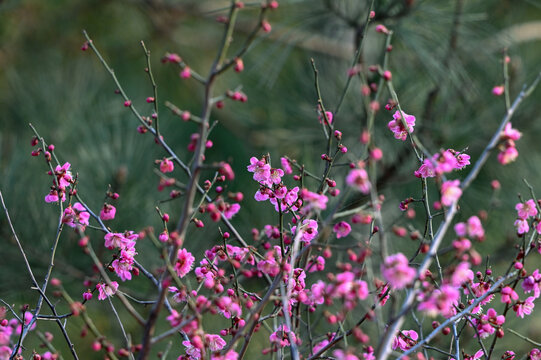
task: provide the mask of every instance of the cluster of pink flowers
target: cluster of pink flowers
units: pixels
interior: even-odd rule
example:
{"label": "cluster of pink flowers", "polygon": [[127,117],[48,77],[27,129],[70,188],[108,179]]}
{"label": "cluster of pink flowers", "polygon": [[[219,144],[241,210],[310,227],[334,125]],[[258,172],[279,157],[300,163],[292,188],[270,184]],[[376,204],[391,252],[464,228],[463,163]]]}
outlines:
{"label": "cluster of pink flowers", "polygon": [[409,266],[409,262],[407,258],[401,253],[396,253],[398,254],[391,255],[386,258],[381,266],[382,274],[384,278],[389,284],[393,289],[402,289],[411,284],[415,280],[416,274],[415,269]]}
{"label": "cluster of pink flowers", "polygon": [[[535,200],[530,199],[525,202],[516,204],[515,208],[517,211],[517,215],[518,217],[514,224],[516,226],[518,234],[524,234],[529,232],[529,217],[535,217],[538,213],[537,206]],[[536,231],[541,235],[541,222],[537,222]]]}
{"label": "cluster of pink flowers", "polygon": [[503,165],[509,164],[511,162],[515,161],[518,156],[518,152],[515,146],[515,141],[519,140],[522,134],[517,130],[512,128],[511,123],[507,123],[505,127],[500,136],[500,152],[497,157],[499,162]]}
{"label": "cluster of pink flowers", "polygon": [[70,227],[74,228],[80,225],[83,231],[88,224],[89,226],[89,221],[90,215],[84,206],[81,203],[77,202],[73,206],[69,205],[64,211],[62,221],[64,223]]}
{"label": "cluster of pink flowers", "polygon": [[470,164],[470,156],[464,153],[458,152],[452,149],[448,149],[435,154],[430,158],[425,158],[419,169],[414,172],[414,175],[419,178],[423,178],[439,176],[443,174],[451,172],[455,170],[460,170]]}
{"label": "cluster of pink flowers", "polygon": [[468,236],[476,239],[481,241],[484,240],[485,232],[480,219],[476,216],[472,216],[465,222],[460,222],[455,225],[454,229],[456,233],[459,237],[463,238]]}
{"label": "cluster of pink flowers", "polygon": [[63,203],[66,199],[66,189],[72,184],[73,180],[72,174],[70,170],[71,164],[67,162],[63,166],[57,165],[54,172],[55,180],[48,195],[45,196],[45,202],[49,203],[53,202],[57,202],[61,200]]}
{"label": "cluster of pink flowers", "polygon": [[105,235],[105,247],[109,249],[117,248],[121,251],[111,265],[115,272],[121,279],[122,281],[131,280],[134,269],[133,265],[134,263],[134,256],[138,254],[135,249],[136,241],[139,235],[129,231],[124,233],[109,233]]}

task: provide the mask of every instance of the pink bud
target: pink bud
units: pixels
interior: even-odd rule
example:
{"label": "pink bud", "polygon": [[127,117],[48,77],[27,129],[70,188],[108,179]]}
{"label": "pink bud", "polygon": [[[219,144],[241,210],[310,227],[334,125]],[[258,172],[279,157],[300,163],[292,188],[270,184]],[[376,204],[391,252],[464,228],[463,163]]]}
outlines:
{"label": "pink bud", "polygon": [[187,65],[180,73],[180,77],[184,79],[190,78],[191,76],[191,71],[189,67]]}
{"label": "pink bud", "polygon": [[269,8],[271,9],[275,9],[278,8],[279,4],[278,1],[273,0],[273,2],[272,0],[269,4]]}
{"label": "pink bud", "polygon": [[492,94],[496,96],[500,96],[504,93],[505,89],[503,85],[499,86],[495,86],[492,90]]}
{"label": "pink bud", "polygon": [[375,30],[377,31],[375,32],[387,34],[389,33],[389,31],[384,25],[380,24],[378,25],[377,25]]}
{"label": "pink bud", "polygon": [[370,16],[369,14],[370,19],[376,18],[375,17],[375,11],[370,11]]}
{"label": "pink bud", "polygon": [[383,78],[387,81],[391,80],[392,76],[391,72],[387,70],[388,71],[384,71],[383,76]]}
{"label": "pink bud", "polygon": [[155,102],[155,98],[153,97],[147,97],[146,101],[147,103],[151,103]]}
{"label": "pink bud", "polygon": [[129,100],[126,100],[124,103],[125,108],[126,107],[130,107],[132,104],[133,103]]}
{"label": "pink bud", "polygon": [[244,69],[244,64],[242,59],[238,58],[236,59],[235,60],[235,64],[234,68],[235,72],[242,72]]}
{"label": "pink bud", "polygon": [[269,33],[270,32],[272,28],[270,24],[267,20],[263,20],[261,23],[261,27],[262,29],[265,33]]}
{"label": "pink bud", "polygon": [[382,159],[383,154],[381,149],[376,147],[370,151],[370,157],[376,161],[378,161]]}

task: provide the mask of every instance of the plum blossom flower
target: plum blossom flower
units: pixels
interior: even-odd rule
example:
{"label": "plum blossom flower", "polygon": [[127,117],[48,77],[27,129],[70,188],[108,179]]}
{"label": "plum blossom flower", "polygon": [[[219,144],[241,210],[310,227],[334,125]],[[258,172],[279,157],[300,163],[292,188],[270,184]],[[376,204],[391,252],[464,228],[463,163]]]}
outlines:
{"label": "plum blossom flower", "polygon": [[303,205],[301,209],[301,214],[305,215],[312,211],[318,212],[327,208],[328,197],[324,195],[309,191],[308,189],[303,188],[300,193],[300,197],[303,201]]}
{"label": "plum blossom flower", "polygon": [[403,112],[402,113],[402,117],[399,111],[396,111],[394,115],[392,120],[388,123],[388,128],[394,133],[394,137],[400,140],[405,141],[408,133],[412,133],[414,129],[416,119],[413,115],[409,115]]}
{"label": "plum blossom flower", "polygon": [[285,174],[290,174],[293,172],[292,169],[291,165],[288,159],[284,157],[280,157],[282,158],[280,159],[282,168]]}
{"label": "plum blossom flower", "polygon": [[479,337],[483,339],[487,337],[495,332],[495,327],[501,326],[505,321],[505,316],[501,315],[498,315],[496,311],[491,307],[487,312],[487,313],[482,315],[480,320],[476,318],[472,318],[471,321],[477,328],[477,333],[474,335],[476,338],[479,333]]}
{"label": "plum blossom flower", "polygon": [[241,207],[238,203],[233,203],[235,204],[229,204],[227,205],[225,211],[224,209],[223,215],[226,219],[230,219],[236,214],[237,214]]}
{"label": "plum blossom flower", "polygon": [[[310,243],[318,234],[318,222],[312,219],[305,219],[299,229],[302,235],[301,236],[301,241],[305,242],[306,243]],[[297,229],[297,227],[293,227],[291,232],[295,233]]]}
{"label": "plum blossom flower", "polygon": [[352,169],[349,173],[346,178],[346,183],[350,186],[357,189],[364,194],[368,194],[370,191],[370,184],[366,170],[362,168],[358,168],[356,169]]}
{"label": "plum blossom flower", "polygon": [[504,303],[509,304],[513,301],[515,301],[519,299],[519,297],[517,293],[511,287],[507,286],[501,290],[501,301]]}
{"label": "plum blossom flower", "polygon": [[255,157],[250,157],[250,166],[247,166],[247,170],[254,173],[253,178],[255,181],[262,182],[267,182],[271,175],[271,166],[264,161],[265,160],[260,160]]}
{"label": "plum blossom flower", "polygon": [[61,188],[59,189],[63,190],[71,184],[73,180],[72,174],[70,170],[71,165],[69,164],[71,163],[66,162],[63,166],[57,165],[54,172],[58,182],[57,185]]}
{"label": "plum blossom flower", "polygon": [[195,258],[192,254],[185,249],[179,249],[177,255],[177,260],[174,266],[175,270],[180,278],[182,278],[188,274],[191,271]]}
{"label": "plum blossom flower", "polygon": [[168,173],[173,171],[174,169],[174,164],[170,159],[164,158],[164,159],[160,161],[160,165],[159,165],[161,173]]}
{"label": "plum blossom flower", "polygon": [[502,146],[501,151],[498,153],[497,158],[499,163],[503,165],[506,165],[514,161],[515,161],[519,154],[517,149],[516,148],[513,140],[507,140]]}
{"label": "plum blossom flower", "polygon": [[532,297],[528,297],[525,301],[518,301],[513,307],[513,309],[516,313],[518,318],[519,317],[524,318],[524,315],[530,315],[535,305],[534,303],[535,297],[530,296]]}
{"label": "plum blossom flower", "polygon": [[118,282],[114,281],[111,281],[110,284],[103,283],[99,283],[95,286],[99,290],[98,300],[104,300],[108,297],[109,297],[115,294],[118,288]]}
{"label": "plum blossom flower", "polygon": [[116,208],[112,205],[105,203],[100,212],[100,219],[103,220],[113,220],[116,214]]}
{"label": "plum blossom flower", "polygon": [[442,184],[441,191],[442,196],[441,199],[441,203],[446,206],[451,206],[454,202],[458,200],[462,194],[462,191],[460,187],[460,180],[450,180],[446,181]]}
{"label": "plum blossom flower", "polygon": [[397,336],[394,338],[392,346],[393,350],[395,350],[398,348],[403,351],[407,351],[417,343],[418,335],[416,331],[412,330],[404,330],[399,332]]}
{"label": "plum blossom flower", "polygon": [[522,135],[522,133],[517,130],[513,128],[511,122],[508,122],[505,126],[500,136],[500,139],[505,140],[511,140],[515,141],[520,139]]}
{"label": "plum blossom flower", "polygon": [[340,222],[334,225],[333,230],[336,234],[337,239],[339,238],[346,237],[351,231],[351,227],[347,222],[343,221]]}
{"label": "plum blossom flower", "polygon": [[477,216],[471,216],[466,223],[462,222],[458,223],[453,227],[458,237],[464,237],[468,236],[479,239],[483,239],[485,234],[481,221]]}
{"label": "plum blossom flower", "polygon": [[387,257],[381,267],[382,274],[385,279],[393,289],[400,289],[404,288],[412,283],[415,278],[416,274],[415,269],[409,266],[408,259],[401,253],[396,253],[398,254],[391,255]]}
{"label": "plum blossom flower", "polygon": [[77,202],[72,206],[68,206],[64,211],[63,215],[62,222],[71,227],[74,228],[78,225],[80,225],[84,228],[87,225],[89,225],[89,221],[90,215],[82,204]]}
{"label": "plum blossom flower", "polygon": [[454,305],[457,305],[460,298],[460,293],[454,286],[447,284],[443,284],[440,288],[423,295],[424,299],[420,303],[417,310],[424,311],[429,315],[434,316],[440,314],[448,318],[454,315]]}
{"label": "plum blossom flower", "polygon": [[290,338],[292,342],[296,342],[297,340],[295,334],[292,332],[290,330],[286,324],[283,324],[277,327],[279,328],[269,336],[269,338],[270,342],[282,347],[290,346]]}
{"label": "plum blossom flower", "polygon": [[218,351],[224,348],[226,344],[225,340],[220,337],[219,335],[211,334],[205,334],[205,339],[211,351]]}
{"label": "plum blossom flower", "polygon": [[514,225],[517,229],[517,233],[520,234],[524,234],[529,232],[529,225],[527,220],[525,219],[520,219],[520,218],[515,221]]}
{"label": "plum blossom flower", "polygon": [[517,210],[518,216],[521,219],[527,219],[531,216],[535,216],[539,213],[538,212],[535,201],[533,199],[529,199],[524,203],[520,203],[516,204],[515,209]]}
{"label": "plum blossom flower", "polygon": [[451,284],[456,287],[460,286],[464,283],[471,281],[473,281],[474,276],[473,272],[470,268],[470,264],[467,262],[460,262],[455,269],[451,277]]}
{"label": "plum blossom flower", "polygon": [[541,290],[540,286],[541,282],[541,274],[537,268],[532,274],[524,279],[522,283],[522,287],[525,293],[529,293],[534,290],[534,297],[537,298],[541,295]]}

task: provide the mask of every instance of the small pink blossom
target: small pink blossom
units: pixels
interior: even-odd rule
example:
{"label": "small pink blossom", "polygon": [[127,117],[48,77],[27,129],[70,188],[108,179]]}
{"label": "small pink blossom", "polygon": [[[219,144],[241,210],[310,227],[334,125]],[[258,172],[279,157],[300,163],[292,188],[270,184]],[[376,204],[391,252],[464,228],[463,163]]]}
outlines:
{"label": "small pink blossom", "polygon": [[226,208],[223,213],[224,217],[227,219],[231,219],[234,215],[238,213],[241,207],[238,203],[233,203],[235,204],[227,204]]}
{"label": "small pink blossom", "polygon": [[211,351],[218,351],[224,348],[226,344],[225,340],[223,339],[218,335],[210,334],[205,334],[205,339]]}
{"label": "small pink blossom", "polygon": [[421,297],[422,301],[419,303],[418,310],[426,312],[428,315],[433,316],[440,314],[447,318],[452,317],[455,313],[454,306],[457,305],[460,298],[460,294],[456,287],[448,284],[444,284],[438,289],[429,292]]}
{"label": "small pink blossom", "polygon": [[399,332],[399,334],[394,338],[392,346],[393,350],[395,350],[398,348],[403,351],[407,351],[417,343],[418,335],[416,331],[412,330],[404,330]]}
{"label": "small pink blossom", "polygon": [[364,194],[368,194],[370,191],[370,184],[366,170],[361,168],[352,169],[347,176],[346,181],[347,184],[352,187],[355,188]]}
{"label": "small pink blossom", "polygon": [[63,215],[62,222],[71,227],[74,228],[78,225],[80,225],[84,228],[87,225],[89,225],[89,221],[90,215],[85,208],[81,203],[77,202],[72,206],[68,206],[64,211]]}
{"label": "small pink blossom", "polygon": [[174,163],[170,160],[166,158],[164,158],[164,159],[160,161],[160,165],[159,165],[161,173],[168,173],[173,171],[174,169]]}
{"label": "small pink blossom", "polygon": [[272,333],[269,337],[270,342],[282,347],[290,346],[290,338],[294,343],[297,340],[295,334],[289,330],[289,329],[286,324],[281,324],[276,331]]}
{"label": "small pink blossom", "polygon": [[513,301],[515,301],[519,299],[519,297],[517,293],[511,287],[507,286],[501,290],[501,301],[504,303],[509,304]]}
{"label": "small pink blossom", "polygon": [[506,146],[504,150],[499,153],[497,157],[497,158],[501,165],[506,165],[514,161],[515,161],[518,156],[518,152],[515,146]]}
{"label": "small pink blossom", "polygon": [[451,284],[456,287],[460,286],[464,283],[468,282],[473,281],[474,276],[473,272],[470,268],[470,264],[467,262],[461,262],[455,269],[455,270],[452,275],[451,280]]}
{"label": "small pink blossom", "polygon": [[520,234],[524,234],[529,232],[529,225],[527,220],[525,219],[520,219],[520,218],[515,221],[514,225],[517,229],[517,233]]}
{"label": "small pink blossom", "polygon": [[195,258],[192,254],[185,249],[179,249],[177,255],[177,260],[174,266],[178,276],[182,278],[188,274],[191,271]]}
{"label": "small pink blossom", "polygon": [[518,318],[519,317],[524,318],[524,315],[530,315],[532,312],[535,305],[534,303],[535,297],[529,297],[524,301],[519,301],[513,306],[513,310],[516,312]]}
{"label": "small pink blossom", "polygon": [[116,281],[112,281],[111,280],[110,285],[105,283],[99,283],[95,286],[99,290],[98,300],[105,300],[106,298],[111,296],[115,294],[117,290],[119,285]]}
{"label": "small pink blossom", "polygon": [[403,112],[403,118],[398,110],[393,116],[393,120],[388,123],[388,128],[394,133],[394,137],[400,140],[405,141],[408,133],[412,133],[414,129],[416,119],[413,115],[409,115]]}
{"label": "small pink blossom", "polygon": [[100,219],[103,220],[111,220],[115,218],[116,212],[116,208],[112,205],[105,203],[100,212]]}
{"label": "small pink blossom", "polygon": [[[318,225],[317,221],[310,219],[304,219],[299,231],[301,232],[301,241],[308,243],[315,238],[318,234]],[[291,232],[295,233],[297,229],[297,227],[293,227]]]}
{"label": "small pink blossom", "polygon": [[338,239],[344,237],[346,237],[351,231],[351,227],[347,222],[343,221],[340,222],[334,225],[333,230],[336,234],[336,238]]}
{"label": "small pink blossom", "polygon": [[254,173],[253,178],[255,181],[262,182],[267,182],[271,175],[271,166],[264,161],[265,160],[260,160],[253,156],[250,160],[250,164],[247,168],[248,171]]}
{"label": "small pink blossom", "polygon": [[283,170],[285,174],[291,174],[292,172],[292,168],[290,163],[288,159],[284,157],[281,157],[281,165]]}
{"label": "small pink blossom", "polygon": [[513,140],[515,141],[520,139],[522,135],[519,131],[513,128],[512,129],[512,125],[509,121],[505,126],[500,136],[500,139],[505,140]]}
{"label": "small pink blossom", "polygon": [[402,289],[409,285],[414,281],[416,274],[415,269],[409,266],[408,259],[401,253],[396,253],[398,254],[391,255],[387,257],[381,267],[382,274],[385,279],[393,289]]}
{"label": "small pink blossom", "polygon": [[462,191],[460,187],[460,180],[450,180],[446,181],[442,184],[441,191],[442,196],[441,199],[441,203],[446,206],[451,206],[454,202],[458,200],[462,194]]}
{"label": "small pink blossom", "polygon": [[527,219],[531,216],[535,217],[538,213],[537,207],[535,202],[533,199],[529,199],[524,203],[520,203],[516,204],[515,209],[516,209],[518,214],[518,218],[526,220]]}

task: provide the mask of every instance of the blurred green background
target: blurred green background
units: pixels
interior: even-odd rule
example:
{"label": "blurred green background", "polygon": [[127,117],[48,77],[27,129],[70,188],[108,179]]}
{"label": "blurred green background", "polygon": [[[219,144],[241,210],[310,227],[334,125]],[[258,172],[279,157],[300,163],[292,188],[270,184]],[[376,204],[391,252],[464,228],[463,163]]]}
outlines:
{"label": "blurred green background", "polygon": [[[153,109],[144,99],[153,93],[144,69],[147,63],[139,43],[142,39],[151,52],[153,69],[158,85],[162,133],[185,162],[192,155],[185,150],[196,127],[173,116],[164,105],[165,100],[199,115],[203,89],[196,81],[179,79],[178,68],[159,63],[165,52],[177,52],[191,68],[205,76],[213,60],[224,27],[214,19],[226,13],[228,1],[106,0],[68,1],[0,1],[0,185],[15,226],[39,280],[45,272],[56,225],[57,207],[42,201],[51,185],[43,159],[30,157],[32,132],[27,123],[32,123],[48,143],[54,143],[61,162],[69,161],[79,176],[79,193],[94,210],[100,208],[109,183],[121,195],[112,229],[119,231],[162,226],[154,208],[159,200],[166,199],[168,191],[158,192],[154,161],[165,156],[150,137],[136,133],[137,121],[114,93],[115,85],[91,51],[81,52],[82,30],[86,29],[115,72],[136,107],[147,116]],[[503,84],[502,49],[508,46],[510,58],[510,86],[512,99],[541,69],[541,0],[375,1],[376,24],[382,23],[395,32],[389,66],[403,110],[417,117],[416,133],[432,153],[442,148],[465,149],[475,162],[505,112],[504,98],[491,96],[492,86]],[[285,0],[267,17],[273,27],[272,33],[258,36],[244,60],[246,70],[239,74],[230,71],[218,80],[217,94],[241,85],[248,98],[248,103],[226,102],[226,107],[211,114],[219,123],[211,135],[215,146],[206,153],[210,161],[229,160],[238,176],[227,190],[244,192],[243,210],[232,221],[248,239],[250,228],[277,222],[272,208],[251,199],[257,187],[245,170],[250,157],[270,153],[275,165],[283,154],[302,161],[313,173],[321,173],[324,137],[317,119],[316,100],[310,58],[314,58],[319,69],[322,94],[327,109],[334,110],[346,80],[354,49],[356,29],[350,23],[362,23],[366,16],[366,0]],[[525,178],[541,193],[541,154],[538,141],[541,131],[538,108],[540,89],[523,103],[512,122],[524,135],[517,143],[519,159],[506,167],[498,164],[494,155],[462,201],[458,219],[465,219],[483,209],[488,211],[486,242],[475,246],[484,258],[489,255],[491,265],[507,259],[516,240],[513,225],[518,192],[529,198]],[[375,142],[384,151],[380,189],[387,199],[383,209],[387,219],[401,225],[409,223],[398,210],[398,202],[408,196],[420,197],[420,185],[412,175],[417,166],[408,146],[393,139],[386,127],[390,114],[382,108],[389,94],[384,93],[381,111],[376,116]],[[35,304],[35,294],[3,214],[0,218],[0,298],[19,307],[23,303]],[[90,260],[78,249],[76,236],[68,231],[62,235],[54,273],[77,300],[85,289],[81,281],[92,274]],[[350,149],[346,159],[356,161],[362,152],[359,136],[367,121],[359,81],[355,78],[335,123],[344,133],[343,143]],[[384,37],[368,28],[361,61],[367,65],[381,62]],[[242,11],[231,48],[237,50],[257,20],[257,6]],[[215,225],[205,218],[208,231],[188,233],[196,254],[219,240]],[[106,313],[109,305],[95,302],[88,305],[103,332],[114,338],[119,329]],[[140,246],[138,260],[153,270],[158,264],[154,248],[147,242]],[[129,285],[133,296],[152,298],[147,280],[140,276]],[[535,325],[535,311],[527,325],[520,324],[519,331],[533,339],[541,339],[541,327]],[[502,350],[510,343],[524,352],[531,346],[508,335],[497,348]],[[79,319],[70,323],[77,346],[86,350],[92,339],[78,339]],[[181,202],[164,203],[163,208],[177,220]],[[409,240],[392,239],[391,251],[410,249]],[[493,199],[490,180],[499,179],[503,190]],[[101,234],[89,232],[95,249],[102,245]],[[170,358],[181,354],[180,339],[175,339]],[[538,254],[533,256],[530,271],[541,264]],[[37,347],[38,341],[30,336],[26,348]],[[47,323],[43,327],[60,336],[56,327]],[[422,227],[421,215],[412,226]],[[343,177],[345,169],[336,171],[336,178]],[[187,180],[176,170],[180,182]],[[58,309],[67,310],[61,301]],[[252,354],[261,350],[255,345]]]}

